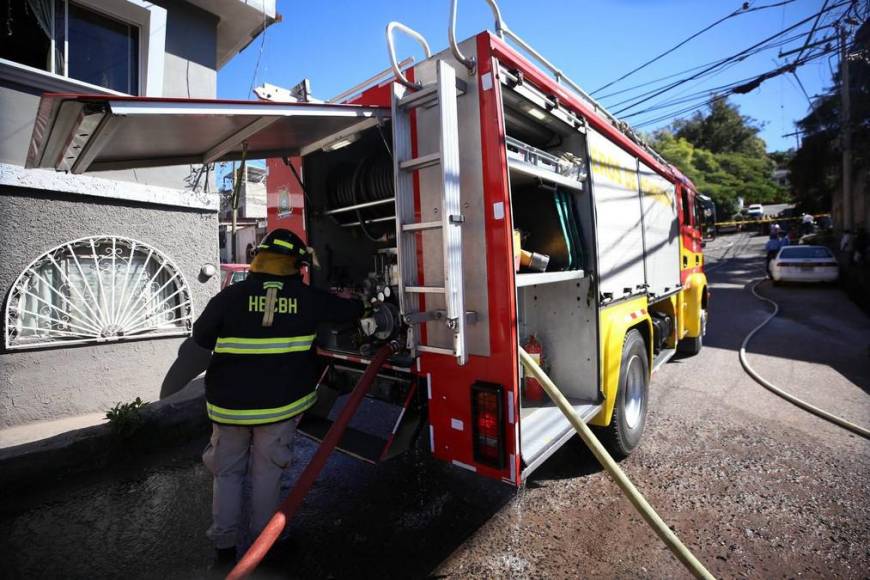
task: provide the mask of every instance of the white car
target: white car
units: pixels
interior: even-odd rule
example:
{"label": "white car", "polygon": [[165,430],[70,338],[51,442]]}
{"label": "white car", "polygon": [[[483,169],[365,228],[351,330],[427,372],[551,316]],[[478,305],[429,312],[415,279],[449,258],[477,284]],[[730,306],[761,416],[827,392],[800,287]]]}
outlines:
{"label": "white car", "polygon": [[763,217],[764,213],[763,204],[752,204],[748,206],[746,214],[750,217],[757,218]]}
{"label": "white car", "polygon": [[785,282],[833,282],[838,279],[839,269],[837,261],[829,249],[823,246],[796,245],[783,247],[771,262],[770,268],[774,283]]}

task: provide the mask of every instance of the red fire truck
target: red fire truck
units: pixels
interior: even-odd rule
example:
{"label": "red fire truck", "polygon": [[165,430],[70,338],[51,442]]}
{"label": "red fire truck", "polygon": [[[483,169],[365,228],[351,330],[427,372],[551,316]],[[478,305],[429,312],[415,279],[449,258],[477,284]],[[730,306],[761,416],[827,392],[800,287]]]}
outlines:
{"label": "red fire truck", "polygon": [[[436,459],[517,486],[573,435],[571,425],[520,368],[518,346],[533,352],[585,422],[597,427],[615,455],[625,456],[638,445],[646,421],[650,375],[679,350],[697,354],[702,345],[708,300],[696,190],[690,182],[507,27],[492,0],[495,30],[456,42],[454,1],[448,49],[433,55],[421,35],[396,22],[386,28],[392,68],[330,101],[313,100],[306,91],[265,90],[264,101],[218,101],[105,96],[46,95],[41,102],[28,163],[32,167],[51,167],[74,172],[268,157],[269,228],[288,227],[305,236],[319,258],[320,267],[308,272],[311,285],[352,290],[370,304],[371,312],[359,325],[323,327],[316,349],[324,369],[317,406],[305,415],[299,429],[315,438],[323,437],[375,348],[384,341],[399,341],[402,347],[379,371],[374,388],[338,448],[370,462],[385,460],[422,441]],[[400,31],[419,41],[427,57],[419,63],[397,62],[391,37]]]}

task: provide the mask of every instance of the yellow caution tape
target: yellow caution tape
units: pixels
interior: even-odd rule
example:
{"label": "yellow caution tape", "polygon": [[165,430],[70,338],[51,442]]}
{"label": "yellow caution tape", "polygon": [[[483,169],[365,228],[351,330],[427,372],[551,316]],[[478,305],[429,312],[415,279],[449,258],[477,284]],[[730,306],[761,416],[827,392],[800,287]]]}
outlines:
{"label": "yellow caution tape", "polygon": [[[751,225],[761,223],[765,224],[768,223],[776,223],[801,220],[803,216],[799,216],[787,218],[772,218],[768,216],[755,219],[747,219],[738,221],[718,222],[713,223],[716,226],[741,225]],[[831,215],[826,213],[824,214],[816,214],[811,217],[815,218],[822,217],[828,217]]]}

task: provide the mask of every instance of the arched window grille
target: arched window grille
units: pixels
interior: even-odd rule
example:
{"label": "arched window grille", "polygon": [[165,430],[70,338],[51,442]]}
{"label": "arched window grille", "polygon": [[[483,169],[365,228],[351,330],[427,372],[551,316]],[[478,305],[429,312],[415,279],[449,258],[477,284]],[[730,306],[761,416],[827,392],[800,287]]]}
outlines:
{"label": "arched window grille", "polygon": [[116,236],[98,236],[79,239],[60,245],[37,258],[17,277],[7,301],[5,313],[5,348],[10,350],[183,335],[190,334],[193,312],[189,288],[182,274],[169,257],[153,247],[132,239]]}

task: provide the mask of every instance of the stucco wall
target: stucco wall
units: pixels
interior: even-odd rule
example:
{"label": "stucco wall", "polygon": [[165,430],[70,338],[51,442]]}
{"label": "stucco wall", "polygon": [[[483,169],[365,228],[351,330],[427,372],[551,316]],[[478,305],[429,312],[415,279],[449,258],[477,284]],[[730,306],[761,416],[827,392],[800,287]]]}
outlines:
{"label": "stucco wall", "polygon": [[[203,263],[218,264],[217,213],[109,200],[98,198],[0,186],[0,295],[4,309],[13,282],[31,260],[59,244],[85,236],[110,234],[130,237],[154,246],[168,255],[182,271],[191,290],[195,317],[199,315],[210,297],[219,290],[218,275],[207,281],[200,280],[199,273]],[[119,401],[128,402],[138,396],[146,400],[157,400],[161,385],[183,339],[168,338],[39,350],[0,352],[0,428],[33,421],[104,410]]]}
{"label": "stucco wall", "polygon": [[167,23],[165,49],[163,97],[215,98],[217,85],[217,30],[219,19],[215,15],[189,4],[177,1],[171,2],[163,0],[154,3],[167,9]]}

